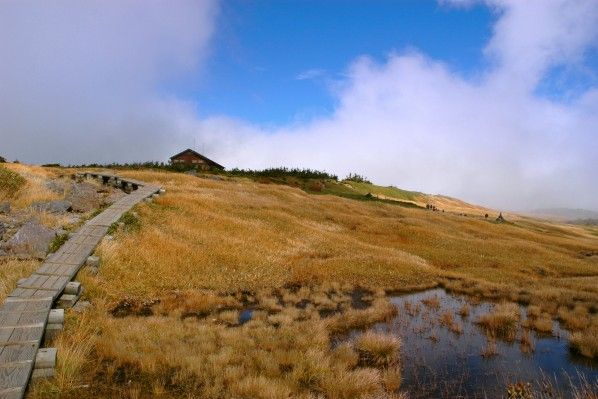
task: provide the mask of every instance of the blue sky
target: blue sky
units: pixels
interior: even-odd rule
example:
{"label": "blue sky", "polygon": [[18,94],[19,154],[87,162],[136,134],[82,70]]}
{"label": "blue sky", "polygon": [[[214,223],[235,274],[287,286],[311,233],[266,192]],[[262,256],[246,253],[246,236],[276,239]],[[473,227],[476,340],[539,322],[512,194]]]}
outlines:
{"label": "blue sky", "polygon": [[361,54],[383,61],[389,53],[417,49],[436,59],[442,59],[458,72],[467,75],[476,73],[484,62],[482,51],[491,34],[493,15],[490,9],[480,4],[465,8],[446,7],[432,0],[374,1],[355,0],[339,1],[249,1],[233,0],[222,3],[209,59],[203,67],[204,72],[176,87],[177,94],[196,101],[200,115],[222,114],[266,125],[278,125],[296,122],[331,113],[336,99],[331,95],[336,81],[341,80],[349,63]]}
{"label": "blue sky", "polygon": [[455,197],[507,210],[563,206],[596,209],[598,151],[598,0],[325,0],[209,0],[82,2],[75,0],[0,2],[0,156],[35,163],[127,162],[153,160],[166,161],[170,155],[193,146],[226,167],[259,168],[278,166],[317,168],[342,176],[357,172],[380,184]]}

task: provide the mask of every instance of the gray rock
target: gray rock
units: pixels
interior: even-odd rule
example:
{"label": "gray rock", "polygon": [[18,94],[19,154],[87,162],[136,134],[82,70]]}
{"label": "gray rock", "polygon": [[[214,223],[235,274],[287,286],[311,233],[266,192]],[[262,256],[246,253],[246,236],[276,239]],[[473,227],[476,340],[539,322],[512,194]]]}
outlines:
{"label": "gray rock", "polygon": [[100,264],[100,260],[98,256],[89,256],[86,261],[86,266],[95,268],[99,268]]}
{"label": "gray rock", "polygon": [[66,187],[66,185],[64,181],[56,179],[57,180],[52,180],[45,182],[45,186],[52,191],[58,194],[64,194]]}
{"label": "gray rock", "polygon": [[85,311],[87,308],[91,307],[91,303],[88,301],[77,301],[75,305],[72,307],[73,311],[77,312],[77,313]]}
{"label": "gray rock", "polygon": [[1,202],[0,205],[0,214],[6,214],[10,213],[11,210],[11,206],[9,202]]}
{"label": "gray rock", "polygon": [[69,309],[73,307],[76,303],[80,297],[80,295],[64,294],[62,294],[59,298],[56,305],[56,308],[61,309]]}
{"label": "gray rock", "polygon": [[0,222],[0,239],[1,241],[2,237],[6,231],[7,229],[7,227],[3,224],[5,223]]}
{"label": "gray rock", "polygon": [[71,202],[64,200],[56,200],[52,201],[34,202],[31,206],[33,210],[57,214],[63,214],[71,210],[72,206]]}
{"label": "gray rock", "polygon": [[42,225],[36,220],[30,220],[21,227],[10,240],[5,243],[4,248],[9,254],[23,256],[27,256],[44,257],[50,244],[56,235],[53,230]]}
{"label": "gray rock", "polygon": [[72,183],[70,192],[65,199],[72,203],[72,210],[76,212],[88,212],[98,208],[102,202],[102,195],[97,192],[97,188],[95,185],[85,182],[81,183]]}

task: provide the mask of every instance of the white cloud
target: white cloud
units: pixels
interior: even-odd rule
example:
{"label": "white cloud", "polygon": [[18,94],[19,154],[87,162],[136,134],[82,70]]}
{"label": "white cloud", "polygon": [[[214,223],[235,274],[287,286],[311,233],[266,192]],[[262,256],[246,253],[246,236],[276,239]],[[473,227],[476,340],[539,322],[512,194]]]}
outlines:
{"label": "white cloud", "polygon": [[321,69],[317,69],[313,68],[315,69],[309,69],[298,74],[295,78],[297,80],[310,80],[322,77],[325,73],[325,71]]}
{"label": "white cloud", "polygon": [[0,2],[0,138],[0,151],[5,156],[31,162],[52,162],[119,161],[163,158],[165,150],[175,150],[190,140],[172,127],[177,121],[165,112],[175,100],[160,93],[168,81],[197,70],[208,51],[208,41],[212,32],[217,6],[214,0],[178,1],[175,6],[167,2],[127,0],[113,2],[63,0],[48,2]]}
{"label": "white cloud", "polygon": [[[266,131],[237,122],[217,120],[203,121],[198,128],[204,138],[211,132],[220,131],[211,149],[226,164],[231,166],[262,167],[284,165],[323,168],[343,175],[350,172],[360,172],[378,182],[431,192],[448,194],[489,205],[514,209],[562,205],[597,208],[598,137],[594,130],[598,119],[598,89],[591,88],[581,97],[565,104],[547,100],[534,94],[537,85],[553,66],[583,63],[584,52],[595,45],[598,32],[598,1],[504,1],[488,1],[499,16],[485,54],[496,62],[476,81],[467,80],[451,71],[449,66],[416,52],[390,55],[385,63],[377,63],[366,57],[356,60],[349,68],[344,87],[338,94],[338,106],[333,115],[302,125]],[[237,131],[250,132],[243,134],[226,134]]]}

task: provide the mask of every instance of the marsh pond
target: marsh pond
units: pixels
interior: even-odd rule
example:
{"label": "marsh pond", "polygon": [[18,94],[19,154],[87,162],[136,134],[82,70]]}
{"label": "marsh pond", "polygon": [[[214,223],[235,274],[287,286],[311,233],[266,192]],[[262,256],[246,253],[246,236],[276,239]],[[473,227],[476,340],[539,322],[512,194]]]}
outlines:
{"label": "marsh pond", "polygon": [[[401,351],[403,374],[402,390],[408,392],[410,398],[450,397],[469,398],[567,398],[580,397],[582,386],[592,391],[598,388],[598,362],[575,354],[570,350],[567,338],[569,333],[560,327],[558,322],[552,322],[552,332],[540,333],[524,327],[527,318],[525,306],[519,306],[519,321],[510,332],[503,334],[490,334],[479,321],[499,305],[487,302],[475,301],[450,294],[440,288],[392,297],[391,301],[399,310],[397,316],[388,322],[379,323],[368,329],[398,336],[402,341]],[[335,338],[334,345],[354,341],[365,331],[355,330]]]}

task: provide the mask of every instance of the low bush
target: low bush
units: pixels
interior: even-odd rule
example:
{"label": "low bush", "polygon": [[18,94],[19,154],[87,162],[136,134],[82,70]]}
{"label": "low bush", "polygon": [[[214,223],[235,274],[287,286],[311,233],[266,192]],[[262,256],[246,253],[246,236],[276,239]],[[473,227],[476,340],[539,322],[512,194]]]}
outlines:
{"label": "low bush", "polygon": [[351,174],[351,173],[342,181],[349,181],[359,183],[364,183],[371,184],[371,181],[370,181],[365,177],[358,174]]}

